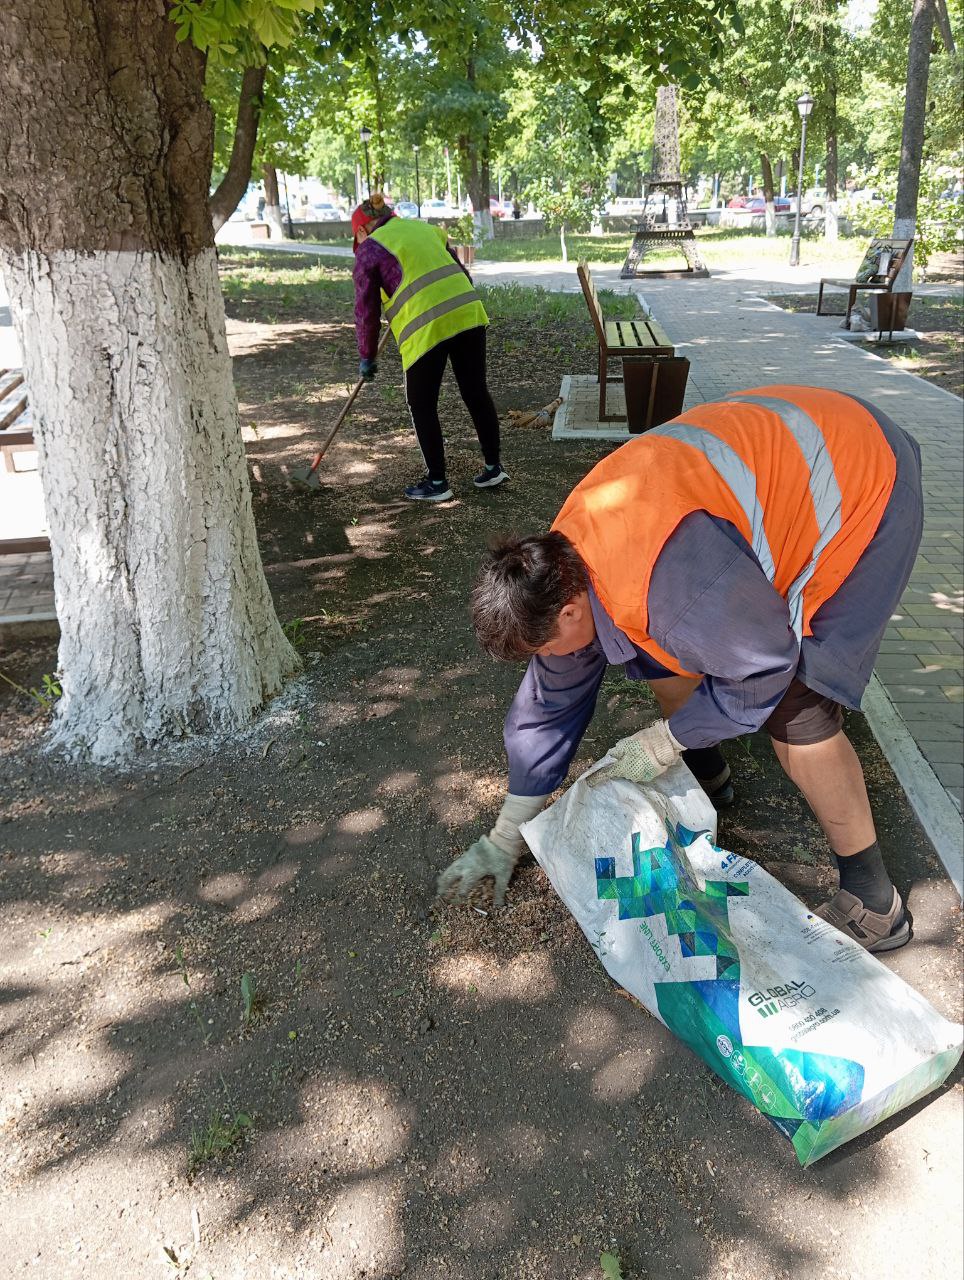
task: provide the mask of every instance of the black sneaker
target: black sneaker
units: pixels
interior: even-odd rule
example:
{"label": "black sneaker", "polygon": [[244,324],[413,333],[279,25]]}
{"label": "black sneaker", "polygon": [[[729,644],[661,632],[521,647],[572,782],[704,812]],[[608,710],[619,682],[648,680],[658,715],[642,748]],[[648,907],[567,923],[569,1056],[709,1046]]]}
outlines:
{"label": "black sneaker", "polygon": [[427,475],[416,484],[407,486],[404,491],[405,497],[411,500],[420,500],[434,502],[439,502],[453,499],[453,493],[446,479],[434,480]]}
{"label": "black sneaker", "polygon": [[477,488],[494,487],[511,478],[499,463],[492,466],[486,465],[483,471],[474,477],[473,483]]}

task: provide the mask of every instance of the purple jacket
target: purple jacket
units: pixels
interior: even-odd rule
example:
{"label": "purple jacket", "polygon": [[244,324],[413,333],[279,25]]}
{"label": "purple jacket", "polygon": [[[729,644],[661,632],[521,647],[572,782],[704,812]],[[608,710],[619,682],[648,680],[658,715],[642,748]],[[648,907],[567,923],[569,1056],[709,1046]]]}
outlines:
{"label": "purple jacket", "polygon": [[[358,245],[353,272],[355,292],[355,310],[356,334],[360,359],[375,359],[378,345],[381,315],[381,291],[390,298],[400,286],[403,271],[396,257],[384,246],[369,236]],[[378,223],[375,229],[385,224],[391,215],[386,215]],[[447,246],[452,258],[462,266],[453,250]]]}

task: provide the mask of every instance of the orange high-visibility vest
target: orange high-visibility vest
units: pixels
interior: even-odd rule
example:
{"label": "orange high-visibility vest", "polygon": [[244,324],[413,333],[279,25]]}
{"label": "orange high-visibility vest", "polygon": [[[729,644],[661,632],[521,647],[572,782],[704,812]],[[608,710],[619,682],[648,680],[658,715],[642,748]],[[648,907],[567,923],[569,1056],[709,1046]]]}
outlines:
{"label": "orange high-visibility vest", "polygon": [[647,600],[652,569],[665,543],[686,515],[699,510],[729,521],[742,533],[771,584],[788,603],[789,623],[799,639],[811,633],[811,617],[849,575],[876,532],[893,487],[896,470],[895,456],[869,410],[842,393],[800,386],[767,386],[733,394],[724,401],[702,404],[620,447],[597,465],[571,493],[552,526],[571,540],[583,559],[600,602],[617,625],[637,645],[679,675],[691,675],[649,636]]}

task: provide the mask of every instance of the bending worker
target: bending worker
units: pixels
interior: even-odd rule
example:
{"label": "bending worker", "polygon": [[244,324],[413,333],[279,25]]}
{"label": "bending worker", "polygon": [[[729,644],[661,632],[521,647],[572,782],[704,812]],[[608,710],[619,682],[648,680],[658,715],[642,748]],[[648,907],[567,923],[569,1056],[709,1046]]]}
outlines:
{"label": "bending worker", "polygon": [[486,382],[486,329],[488,318],[469,276],[449,246],[445,230],[419,221],[398,219],[378,192],[353,211],[352,222],[356,258],[353,274],[356,299],[355,312],[361,379],[374,378],[382,304],[400,351],[405,378],[406,399],[427,472],[422,480],[404,489],[407,499],[440,502],[454,497],[447,478],[438,400],[445,367],[450,360],[460,393],[476,428],[485,466],[473,479],[477,488],[495,487],[510,478],[501,466],[498,416]]}
{"label": "bending worker", "polygon": [[486,876],[493,876],[499,904],[523,844],[518,825],[534,816],[564,777],[590,719],[607,664],[622,664],[628,677],[650,681],[663,718],[614,746],[614,761],[590,781],[619,777],[645,784],[682,757],[718,805],[733,799],[720,741],[765,728],[781,765],[803,794],[827,836],[839,871],[839,890],[818,913],[871,951],[893,950],[910,939],[910,923],[882,860],[859,760],[842,730],[842,706],[858,709],[884,630],[908,579],[922,532],[920,456],[916,442],[877,408],[855,397],[809,387],[768,386],[702,405],[618,448],[576,485],[547,534],[502,541],[485,559],[473,596],[473,621],[480,644],[493,657],[530,663],[505,724],[510,790],[495,826],[441,874],[439,892],[462,896]]}

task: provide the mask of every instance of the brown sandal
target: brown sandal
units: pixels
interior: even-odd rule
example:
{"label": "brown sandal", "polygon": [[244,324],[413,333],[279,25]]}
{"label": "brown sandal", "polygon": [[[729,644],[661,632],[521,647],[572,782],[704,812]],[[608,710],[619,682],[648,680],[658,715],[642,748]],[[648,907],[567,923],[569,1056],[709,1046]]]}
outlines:
{"label": "brown sandal", "polygon": [[885,913],[875,913],[866,908],[861,900],[853,894],[840,889],[830,901],[818,908],[815,914],[828,922],[872,953],[894,950],[905,945],[912,937],[911,924],[900,897],[895,888],[891,909]]}

